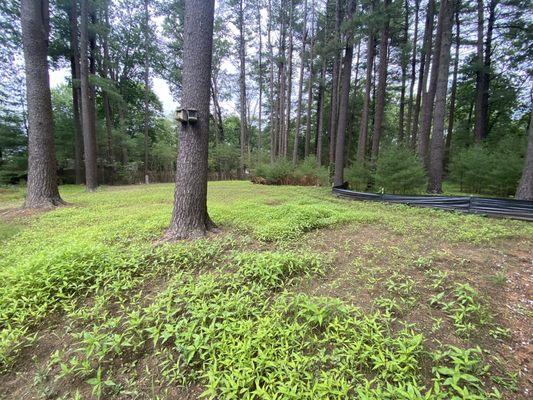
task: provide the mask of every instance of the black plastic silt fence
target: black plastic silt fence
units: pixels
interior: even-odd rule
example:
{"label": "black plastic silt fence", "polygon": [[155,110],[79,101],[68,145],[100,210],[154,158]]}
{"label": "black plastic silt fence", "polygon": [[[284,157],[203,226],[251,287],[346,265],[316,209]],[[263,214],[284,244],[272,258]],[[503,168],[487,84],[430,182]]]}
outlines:
{"label": "black plastic silt fence", "polygon": [[477,197],[471,196],[430,196],[432,195],[406,196],[368,193],[349,190],[343,187],[333,187],[333,193],[337,195],[355,200],[374,201],[405,204],[410,206],[425,207],[448,210],[454,210],[462,212],[497,217],[503,217],[529,221],[533,221],[533,201],[518,200],[510,199]]}

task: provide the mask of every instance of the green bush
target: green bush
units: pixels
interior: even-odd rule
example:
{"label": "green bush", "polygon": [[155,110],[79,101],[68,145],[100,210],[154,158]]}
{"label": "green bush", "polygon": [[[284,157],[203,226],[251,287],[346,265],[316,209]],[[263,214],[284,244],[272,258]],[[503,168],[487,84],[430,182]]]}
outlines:
{"label": "green bush", "polygon": [[317,185],[327,186],[329,183],[329,176],[327,167],[317,165],[316,157],[310,156],[297,165],[294,171],[294,178],[302,183],[319,184]]}
{"label": "green bush", "polygon": [[521,170],[523,161],[520,156],[520,152],[512,149],[505,143],[502,142],[492,151],[487,147],[479,145],[472,146],[459,152],[452,158],[450,168],[450,178],[460,185],[461,191],[465,190],[476,193],[492,193],[504,196],[510,195],[514,193],[521,175]]}
{"label": "green bush", "polygon": [[425,189],[427,182],[424,170],[420,161],[417,156],[412,153],[412,151],[404,147],[391,147],[382,152],[377,161],[375,177],[375,190],[380,192],[396,194],[403,194],[420,193]]}
{"label": "green bush", "polygon": [[365,191],[371,181],[372,177],[370,169],[366,163],[356,161],[346,168],[344,173],[345,179],[349,184],[352,189],[359,191]]}
{"label": "green bush", "polygon": [[289,184],[300,185],[321,185],[326,186],[329,182],[329,175],[326,167],[318,166],[315,158],[311,156],[295,166],[289,160],[280,160],[274,163],[259,163],[252,171],[252,181],[257,183],[274,184],[281,184],[285,185]]}

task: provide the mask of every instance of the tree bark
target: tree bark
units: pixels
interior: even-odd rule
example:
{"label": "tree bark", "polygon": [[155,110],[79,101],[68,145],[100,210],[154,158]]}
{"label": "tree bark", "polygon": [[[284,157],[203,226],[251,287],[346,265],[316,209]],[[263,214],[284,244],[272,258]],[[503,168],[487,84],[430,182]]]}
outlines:
{"label": "tree bark", "polygon": [[43,208],[52,207],[64,204],[59,194],[56,170],[56,163],[53,128],[53,120],[47,56],[50,26],[49,11],[49,5],[47,0],[21,0],[21,16],[22,38],[26,78],[26,94],[28,110],[28,170],[27,195],[24,208]]}
{"label": "tree bark", "polygon": [[431,67],[431,77],[429,85],[429,90],[425,92],[422,101],[423,108],[422,113],[422,123],[420,128],[418,153],[427,170],[429,167],[429,142],[433,117],[436,88],[438,80],[442,35],[442,29],[443,25],[441,21],[445,12],[444,13],[445,2],[441,1],[439,12],[438,23],[433,52],[432,56],[433,60]]}
{"label": "tree bark", "polygon": [[388,46],[390,25],[390,21],[388,15],[388,9],[390,4],[390,0],[385,0],[385,5],[384,12],[386,15],[385,20],[380,39],[380,62],[378,76],[379,79],[378,84],[376,98],[375,121],[372,139],[371,162],[375,163],[378,157],[384,114],[386,90],[387,73],[388,63]]}
{"label": "tree bark", "polygon": [[412,50],[411,67],[411,71],[409,89],[408,112],[407,111],[406,130],[405,136],[408,142],[411,135],[411,126],[413,111],[413,103],[414,89],[416,77],[416,69],[417,59],[416,55],[417,51],[418,35],[419,11],[420,0],[415,0],[415,13],[414,32]]}
{"label": "tree bark", "polygon": [[371,29],[368,34],[367,51],[366,71],[365,92],[361,116],[358,141],[357,158],[358,162],[364,162],[366,154],[367,139],[368,133],[368,126],[370,106],[370,99],[372,88],[372,80],[373,66],[375,55],[375,38],[374,33]]}
{"label": "tree bark", "polygon": [[81,101],[80,86],[79,82],[80,78],[79,49],[78,42],[77,1],[71,1],[71,7],[69,16],[70,22],[70,52],[72,87],[73,111],[75,141],[74,145],[75,155],[75,184],[83,184],[83,138],[81,122],[80,105]]}
{"label": "tree bark", "polygon": [[297,111],[296,122],[296,126],[294,138],[293,153],[293,164],[296,164],[298,160],[298,146],[301,123],[303,88],[303,83],[305,60],[305,52],[307,37],[307,0],[305,0],[304,5],[303,30],[302,47],[300,59],[301,63],[300,67],[298,89]]}
{"label": "tree bark", "polygon": [[210,86],[212,58],[214,8],[214,0],[207,0],[199,2],[194,0],[185,0],[185,13],[183,55],[182,96],[182,107],[186,109],[196,109],[198,113],[197,123],[182,123],[179,136],[179,147],[177,161],[174,207],[170,225],[165,236],[169,240],[200,237],[205,235],[206,231],[214,227],[208,215],[207,208],[207,186]]}
{"label": "tree bark", "polygon": [[[334,182],[334,186],[341,186],[344,182],[343,174],[344,170],[345,142],[346,133],[348,118],[349,94],[350,90],[350,84],[353,56],[353,31],[351,28],[347,35],[346,39],[345,56],[344,54],[341,76],[341,91],[339,101],[339,111],[338,126],[336,138],[335,159]],[[350,9],[348,13],[347,20],[351,23],[355,12],[356,4],[356,0],[350,1]]]}
{"label": "tree bark", "polygon": [[246,112],[247,99],[246,92],[246,79],[245,81],[246,73],[245,49],[244,26],[244,15],[243,0],[239,0],[238,20],[239,36],[239,55],[240,71],[239,76],[240,98],[240,171],[241,177],[244,176],[246,167],[244,162],[246,151],[246,142],[248,135],[248,130]]}
{"label": "tree bark", "polygon": [[487,33],[486,38],[483,71],[482,93],[481,106],[481,127],[482,139],[485,139],[488,135],[490,131],[489,116],[489,98],[490,92],[491,70],[492,46],[492,41],[495,18],[495,10],[499,0],[490,0],[489,7],[489,14],[487,24]]}
{"label": "tree bark", "polygon": [[404,140],[405,131],[405,127],[404,123],[405,119],[405,102],[406,82],[407,78],[408,56],[406,51],[408,40],[409,9],[409,1],[405,0],[405,9],[403,33],[402,41],[401,60],[401,83],[400,98],[399,121],[399,140],[402,144]]}
{"label": "tree bark", "polygon": [[459,58],[460,42],[460,29],[459,10],[458,6],[455,13],[456,34],[453,75],[451,91],[447,133],[445,143],[444,168],[446,169],[450,159],[451,143],[453,134],[455,113],[456,102],[457,86],[457,82]]}
{"label": "tree bark", "polygon": [[269,77],[269,91],[270,125],[269,131],[270,139],[270,159],[271,163],[274,163],[276,157],[275,144],[275,115],[274,92],[274,62],[273,47],[271,39],[272,21],[273,21],[272,8],[271,0],[269,0],[268,5],[268,14],[267,37],[269,52],[269,62],[270,66]]}
{"label": "tree bark", "polygon": [[527,151],[524,162],[524,166],[522,174],[516,193],[515,198],[521,200],[526,200],[533,201],[533,109],[530,116],[528,132],[528,144]]}
{"label": "tree bark", "polygon": [[144,42],[144,176],[145,184],[149,184],[149,164],[148,166],[149,158],[149,102],[149,71],[150,67],[149,62],[149,17],[148,0],[144,0],[144,24],[143,28]]}
{"label": "tree bark", "polygon": [[483,0],[477,0],[477,34],[476,57],[476,89],[475,112],[475,117],[474,138],[477,143],[481,142],[485,136],[483,119],[482,114],[483,90],[484,72],[483,47],[484,25],[484,4]]}
{"label": "tree bark", "polygon": [[308,157],[310,153],[311,131],[311,114],[313,99],[313,95],[312,90],[314,75],[314,59],[315,35],[315,28],[314,1],[312,8],[313,12],[312,14],[311,31],[310,51],[309,64],[309,78],[308,82],[307,105],[306,128],[305,134],[304,159]]}
{"label": "tree bark", "polygon": [[417,146],[417,144],[419,129],[419,121],[421,104],[423,95],[425,96],[430,67],[431,59],[431,50],[433,31],[435,8],[435,0],[429,0],[427,8],[424,34],[423,45],[421,51],[421,58],[416,100],[413,116],[413,120],[411,136],[411,147],[414,151]]}
{"label": "tree bark", "polygon": [[[337,51],[333,62],[332,79],[332,84],[330,106],[329,129],[329,160],[330,166],[333,166],[335,161],[336,133],[337,127],[338,105],[339,76],[341,60],[338,52]],[[340,42],[341,5],[340,4],[340,0],[336,0],[335,3],[335,32],[334,30],[335,43]]]}
{"label": "tree bark", "polygon": [[263,83],[263,75],[262,52],[262,39],[261,16],[261,8],[258,2],[258,8],[257,12],[258,18],[259,42],[258,64],[259,72],[259,92],[258,115],[258,161],[261,161],[261,155],[263,146],[262,127],[262,105]]}
{"label": "tree bark", "polygon": [[87,53],[88,49],[88,21],[89,15],[88,0],[81,0],[81,23],[80,46],[81,91],[82,97],[82,117],[84,144],[86,189],[90,192],[95,191],[98,185],[97,172],[96,132],[94,114],[94,92],[89,81],[89,61]]}
{"label": "tree bark", "polygon": [[283,138],[283,158],[287,158],[288,152],[288,144],[291,122],[291,108],[292,86],[293,64],[293,42],[294,30],[293,23],[294,5],[292,0],[291,1],[289,23],[289,46],[287,82],[286,120]]}
{"label": "tree bark", "polygon": [[429,182],[428,191],[434,193],[442,193],[442,187],[443,166],[444,146],[444,129],[446,109],[446,100],[450,58],[450,54],[452,30],[452,20],[455,10],[457,0],[442,0],[439,19],[441,23],[441,49],[439,53],[439,69],[438,73],[435,97],[434,126],[433,133],[431,139],[431,155],[429,167]]}

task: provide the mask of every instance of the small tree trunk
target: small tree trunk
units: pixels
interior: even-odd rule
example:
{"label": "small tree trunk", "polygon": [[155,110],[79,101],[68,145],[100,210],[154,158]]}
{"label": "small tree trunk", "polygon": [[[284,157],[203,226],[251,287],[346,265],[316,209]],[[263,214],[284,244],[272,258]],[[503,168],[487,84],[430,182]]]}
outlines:
{"label": "small tree trunk", "polygon": [[293,22],[293,18],[294,8],[293,1],[291,0],[289,23],[289,50],[288,62],[287,83],[286,120],[285,126],[285,130],[283,136],[283,158],[287,158],[288,152],[288,142],[290,130],[291,120],[291,108],[292,86],[293,64]]}
{"label": "small tree trunk", "polygon": [[315,28],[314,1],[313,4],[313,12],[312,16],[311,37],[310,49],[309,66],[309,78],[308,82],[307,105],[306,128],[305,135],[304,158],[307,158],[311,152],[310,150],[311,128],[311,115],[313,99],[313,95],[312,90],[314,75],[314,58],[315,36]]}
{"label": "small tree trunk", "polygon": [[[384,115],[386,88],[388,61],[389,22],[389,18],[387,16],[381,33],[380,44],[380,54],[379,77],[377,92],[374,130],[372,139],[371,162],[375,163],[378,156]],[[385,6],[384,11],[387,15],[390,2],[390,0],[385,0]]]}
{"label": "small tree trunk", "polygon": [[263,147],[262,126],[262,105],[263,83],[263,75],[262,52],[262,39],[261,16],[261,8],[258,2],[258,8],[257,12],[258,18],[259,42],[258,64],[259,72],[259,92],[258,115],[258,161],[262,160],[261,159],[261,155]]}
{"label": "small tree trunk", "polygon": [[440,30],[442,35],[441,42],[441,50],[439,54],[439,67],[436,90],[433,134],[431,138],[431,156],[429,168],[429,185],[428,190],[433,193],[442,193],[442,187],[443,166],[444,146],[444,129],[446,109],[446,100],[450,58],[450,54],[452,30],[452,20],[455,10],[457,0],[442,0],[440,11],[441,15],[440,19],[442,26]]}
{"label": "small tree trunk", "polygon": [[167,239],[178,239],[199,237],[205,235],[206,231],[214,227],[207,213],[207,186],[210,86],[212,58],[214,8],[214,0],[207,0],[199,2],[194,0],[185,0],[185,14],[183,60],[183,75],[182,104],[185,109],[198,109],[198,119],[196,123],[186,123],[181,126],[179,137],[179,146],[176,173],[176,183],[173,213],[170,226],[165,235]]}
{"label": "small tree trunk", "polygon": [[530,116],[528,132],[528,144],[527,151],[524,162],[524,166],[522,174],[516,193],[515,198],[521,200],[526,200],[533,201],[533,109]]}
{"label": "small tree trunk", "polygon": [[83,141],[80,110],[80,85],[79,87],[80,72],[78,38],[77,9],[77,1],[72,1],[69,17],[70,21],[70,37],[71,65],[72,87],[73,109],[74,128],[75,138],[75,158],[75,184],[83,184]]}
{"label": "small tree trunk", "polygon": [[93,112],[94,98],[94,93],[89,82],[89,62],[87,54],[88,46],[88,21],[89,15],[88,0],[81,0],[81,15],[80,56],[82,107],[82,118],[84,143],[86,186],[88,192],[95,191],[98,185],[97,172],[97,158],[95,121]]}
{"label": "small tree trunk", "polygon": [[21,17],[22,37],[25,65],[28,114],[28,170],[27,195],[24,208],[43,208],[57,206],[64,203],[59,195],[56,170],[56,162],[53,129],[53,120],[47,58],[49,31],[49,6],[47,0],[21,0]]}

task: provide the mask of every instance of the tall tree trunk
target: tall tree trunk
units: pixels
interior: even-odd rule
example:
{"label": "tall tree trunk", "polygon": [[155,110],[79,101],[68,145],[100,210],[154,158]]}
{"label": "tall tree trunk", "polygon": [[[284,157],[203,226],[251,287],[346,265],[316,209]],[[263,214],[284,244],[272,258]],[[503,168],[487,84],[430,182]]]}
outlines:
{"label": "tall tree trunk", "polygon": [[325,59],[323,59],[320,77],[319,100],[319,107],[317,129],[316,152],[316,160],[318,166],[322,165],[323,141],[324,110],[325,84],[326,64]]}
{"label": "tall tree trunk", "polygon": [[530,116],[528,132],[528,144],[527,151],[524,162],[524,166],[522,174],[515,196],[516,199],[533,201],[533,109]]}
{"label": "tall tree trunk", "polygon": [[279,47],[278,56],[279,60],[278,69],[278,128],[276,137],[277,147],[277,152],[279,157],[283,157],[282,143],[283,143],[282,137],[285,131],[285,112],[286,90],[286,34],[285,15],[283,12],[281,20],[281,32],[279,40]]}
{"label": "tall tree trunk", "polygon": [[405,137],[407,142],[411,136],[411,128],[413,109],[413,103],[414,89],[416,77],[417,52],[418,34],[419,14],[419,10],[420,0],[415,0],[415,13],[414,32],[412,48],[411,67],[411,71],[409,87],[408,112],[407,110],[406,130]]}
{"label": "tall tree trunk", "polygon": [[257,12],[258,18],[259,42],[258,65],[259,63],[259,92],[258,115],[258,161],[261,161],[261,156],[263,147],[262,124],[262,105],[263,83],[263,75],[262,52],[262,39],[261,16],[261,7],[258,2],[258,8]]}
{"label": "tall tree trunk", "polygon": [[484,129],[487,129],[483,122],[482,110],[483,94],[484,69],[483,50],[484,22],[484,4],[483,0],[477,0],[477,34],[476,57],[476,90],[475,113],[475,117],[474,138],[477,143],[481,142],[485,135]]}
{"label": "tall tree trunk", "polygon": [[390,0],[385,0],[385,4],[384,13],[387,15],[382,30],[380,40],[380,60],[377,93],[376,101],[375,120],[373,135],[372,139],[371,160],[374,164],[378,156],[383,123],[385,102],[388,61],[388,47],[390,23],[388,15],[388,9],[390,4]]}
{"label": "tall tree trunk", "polygon": [[375,35],[372,29],[368,33],[367,50],[366,71],[365,92],[364,97],[359,131],[357,155],[357,159],[360,163],[365,161],[367,141],[368,131],[368,125],[370,109],[370,99],[372,88],[372,77],[375,54]]}
{"label": "tall tree trunk", "polygon": [[269,63],[270,67],[269,76],[269,96],[270,126],[269,130],[270,138],[270,159],[271,163],[274,163],[276,157],[275,144],[275,115],[274,92],[274,62],[273,47],[271,39],[272,21],[273,21],[272,8],[271,0],[268,0],[268,14],[267,35],[267,39],[269,51]]}
{"label": "tall tree trunk", "polygon": [[245,60],[244,15],[243,0],[239,0],[238,22],[239,32],[239,52],[240,72],[239,76],[240,98],[240,174],[242,178],[244,176],[246,167],[244,161],[245,161],[246,147],[246,142],[248,134],[248,130],[246,112],[247,101],[246,90],[246,65]]}
{"label": "tall tree trunk", "polygon": [[149,130],[149,70],[149,17],[148,0],[144,0],[144,25],[143,29],[144,41],[144,109],[144,176],[145,184],[149,184],[149,167],[148,163],[149,159],[149,138],[148,134]]}
{"label": "tall tree trunk", "polygon": [[[108,94],[106,90],[102,90],[102,98],[104,109],[107,143],[107,161],[109,165],[112,165],[114,161],[112,132],[113,128],[111,106]],[[104,56],[102,72],[103,78],[107,79],[109,70],[110,61],[108,43],[108,33],[110,28],[108,6],[109,8],[109,0],[104,0],[104,21],[105,25],[102,44]]]}
{"label": "tall tree trunk", "polygon": [[443,166],[444,146],[444,129],[446,109],[446,100],[450,58],[450,54],[452,30],[452,20],[455,10],[457,0],[442,0],[440,11],[441,15],[440,19],[442,25],[441,30],[441,50],[439,54],[439,67],[436,90],[435,100],[434,127],[431,139],[431,155],[429,167],[429,183],[428,190],[433,193],[442,193],[442,187]]}
{"label": "tall tree trunk", "polygon": [[301,53],[300,59],[301,63],[300,67],[298,89],[297,111],[296,122],[296,126],[294,138],[293,155],[293,164],[296,164],[298,160],[298,146],[301,123],[303,88],[303,83],[305,60],[305,51],[308,32],[307,31],[307,0],[305,0],[304,5],[303,28],[302,48]]}
{"label": "tall tree trunk", "polygon": [[89,82],[89,71],[88,46],[89,36],[88,29],[89,9],[88,0],[81,0],[81,15],[80,54],[80,66],[82,105],[82,117],[84,144],[85,166],[85,175],[86,187],[89,192],[95,191],[98,185],[97,172],[97,158],[95,121],[93,112],[94,108],[94,91]]}
{"label": "tall tree trunk", "polygon": [[[335,161],[336,134],[337,128],[338,103],[339,79],[341,60],[340,55],[337,51],[333,63],[331,98],[330,103],[329,132],[329,160],[330,168],[334,165]],[[336,43],[340,42],[341,5],[339,0],[335,0],[335,24],[334,39]]]}
{"label": "tall tree trunk", "polygon": [[401,61],[401,81],[399,119],[399,139],[400,143],[404,143],[405,127],[404,123],[405,117],[405,101],[406,83],[407,77],[408,55],[406,51],[407,50],[408,38],[409,10],[409,1],[405,0],[404,22],[402,42]]}
{"label": "tall tree trunk", "polygon": [[[344,54],[341,76],[341,89],[339,101],[339,109],[338,128],[336,138],[335,160],[334,181],[334,186],[341,186],[344,182],[343,174],[344,168],[345,144],[346,130],[347,130],[350,84],[353,56],[353,30],[350,29],[346,36],[346,40],[345,55]],[[356,0],[351,0],[347,17],[348,22],[353,19],[356,7]]]}
{"label": "tall tree trunk", "polygon": [[445,13],[444,10],[445,2],[441,1],[440,5],[437,30],[433,52],[433,61],[431,67],[431,77],[429,85],[429,90],[425,92],[422,101],[423,108],[422,111],[422,123],[420,128],[418,153],[421,160],[423,160],[425,168],[428,169],[429,165],[429,142],[433,117],[435,96],[438,79],[442,36],[442,29],[443,25],[441,21]]}
{"label": "tall tree trunk", "polygon": [[485,139],[488,135],[490,130],[489,119],[489,97],[490,91],[491,71],[492,41],[495,18],[495,10],[499,0],[490,0],[489,7],[489,14],[487,24],[487,33],[486,38],[483,71],[482,93],[481,106],[481,127],[482,139]]}
{"label": "tall tree trunk", "polygon": [[214,11],[214,0],[206,0],[199,2],[195,0],[185,0],[185,14],[183,54],[182,105],[184,109],[198,109],[198,120],[194,123],[182,123],[179,136],[179,146],[176,173],[176,183],[173,212],[169,228],[166,233],[165,237],[170,240],[203,236],[213,225],[208,215],[207,208],[207,190],[210,84],[212,64],[213,29]]}
{"label": "tall tree trunk", "polygon": [[63,204],[58,189],[53,128],[53,120],[47,56],[50,26],[49,11],[49,5],[47,0],[21,0],[21,17],[22,37],[25,65],[28,114],[28,170],[27,195],[24,208],[43,208],[57,206]]}
{"label": "tall tree trunk", "polygon": [[454,124],[456,102],[457,86],[458,67],[459,61],[460,39],[460,30],[459,9],[458,5],[455,14],[456,34],[453,75],[451,91],[447,133],[445,143],[444,168],[446,169],[450,159],[451,144],[453,132]]}
{"label": "tall tree trunk", "polygon": [[80,106],[80,86],[79,84],[80,74],[78,35],[77,11],[78,5],[78,1],[71,1],[71,7],[69,16],[70,22],[70,53],[72,84],[73,114],[74,123],[75,147],[75,184],[83,184],[83,139],[81,123]]}
{"label": "tall tree trunk", "polygon": [[304,158],[307,158],[311,152],[310,150],[311,128],[311,114],[313,98],[312,88],[313,84],[314,76],[314,63],[315,37],[315,23],[314,4],[313,0],[312,10],[311,35],[310,47],[309,68],[308,92],[307,95],[307,109],[306,124],[305,139],[304,154]]}
{"label": "tall tree trunk", "polygon": [[286,117],[285,130],[283,136],[283,158],[287,158],[288,152],[288,142],[290,130],[291,120],[291,108],[292,86],[293,64],[293,42],[294,30],[293,23],[294,5],[292,0],[291,1],[289,21],[289,47],[287,81],[287,86]]}
{"label": "tall tree trunk", "polygon": [[427,8],[423,44],[421,51],[421,58],[418,83],[416,100],[413,115],[413,121],[411,135],[411,147],[414,151],[417,146],[417,144],[419,129],[420,110],[422,102],[422,97],[426,95],[426,90],[430,67],[431,59],[431,51],[433,31],[435,8],[435,0],[429,0]]}

